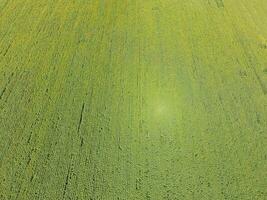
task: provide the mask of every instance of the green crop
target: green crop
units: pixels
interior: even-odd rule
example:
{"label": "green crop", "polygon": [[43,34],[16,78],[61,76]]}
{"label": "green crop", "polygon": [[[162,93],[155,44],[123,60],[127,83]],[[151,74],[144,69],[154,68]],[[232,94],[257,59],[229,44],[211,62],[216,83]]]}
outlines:
{"label": "green crop", "polygon": [[267,0],[76,0],[0,0],[0,200],[144,200],[235,200],[263,200],[267,198],[267,153]]}

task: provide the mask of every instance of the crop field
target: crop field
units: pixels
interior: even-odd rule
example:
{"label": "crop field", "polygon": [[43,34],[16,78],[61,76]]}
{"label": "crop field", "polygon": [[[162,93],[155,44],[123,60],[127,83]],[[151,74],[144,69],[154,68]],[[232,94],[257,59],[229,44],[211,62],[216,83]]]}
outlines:
{"label": "crop field", "polygon": [[267,200],[267,0],[76,0],[0,0],[0,200]]}

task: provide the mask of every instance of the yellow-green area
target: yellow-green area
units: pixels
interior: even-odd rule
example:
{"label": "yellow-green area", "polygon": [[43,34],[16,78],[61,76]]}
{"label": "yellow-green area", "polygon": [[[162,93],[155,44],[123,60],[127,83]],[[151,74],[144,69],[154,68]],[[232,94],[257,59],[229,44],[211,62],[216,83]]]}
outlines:
{"label": "yellow-green area", "polygon": [[267,200],[267,12],[267,0],[261,0],[23,0],[0,0],[0,200],[171,200]]}

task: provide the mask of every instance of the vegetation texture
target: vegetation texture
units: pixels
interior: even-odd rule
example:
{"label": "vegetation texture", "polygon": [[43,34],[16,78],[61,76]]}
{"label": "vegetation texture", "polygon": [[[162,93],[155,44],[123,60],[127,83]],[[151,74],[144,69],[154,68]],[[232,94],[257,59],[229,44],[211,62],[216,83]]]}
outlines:
{"label": "vegetation texture", "polygon": [[0,200],[7,200],[176,200],[224,200],[265,200],[267,196],[267,0],[72,0],[0,0]]}

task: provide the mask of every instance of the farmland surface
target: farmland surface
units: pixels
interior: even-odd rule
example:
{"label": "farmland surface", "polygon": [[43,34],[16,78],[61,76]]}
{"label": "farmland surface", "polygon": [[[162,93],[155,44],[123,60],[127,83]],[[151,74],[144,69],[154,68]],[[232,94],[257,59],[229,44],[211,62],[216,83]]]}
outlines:
{"label": "farmland surface", "polygon": [[80,0],[0,0],[0,200],[178,200],[263,200],[267,198],[267,0]]}

